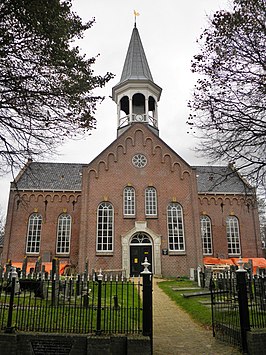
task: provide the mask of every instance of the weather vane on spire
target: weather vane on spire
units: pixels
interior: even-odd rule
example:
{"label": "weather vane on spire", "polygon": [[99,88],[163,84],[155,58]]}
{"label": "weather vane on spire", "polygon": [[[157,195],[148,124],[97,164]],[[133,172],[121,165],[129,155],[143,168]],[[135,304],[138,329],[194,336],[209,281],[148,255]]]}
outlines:
{"label": "weather vane on spire", "polygon": [[140,15],[135,9],[134,11],[134,18],[135,20],[134,25],[136,28],[136,17]]}

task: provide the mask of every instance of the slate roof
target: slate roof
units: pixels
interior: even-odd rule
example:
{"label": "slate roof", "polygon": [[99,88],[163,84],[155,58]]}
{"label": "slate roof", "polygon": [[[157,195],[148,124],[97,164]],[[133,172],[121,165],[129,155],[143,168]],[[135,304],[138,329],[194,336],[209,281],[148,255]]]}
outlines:
{"label": "slate roof", "polygon": [[24,172],[20,173],[16,181],[16,185],[15,187],[13,182],[13,188],[16,187],[21,190],[29,190],[70,191],[81,191],[82,171],[82,167],[85,164],[61,163],[53,163],[33,162],[28,164],[24,170]]}
{"label": "slate roof", "polygon": [[[81,191],[82,179],[82,168],[85,164],[32,162],[25,167],[24,171],[20,173],[16,181],[16,187],[13,183],[11,188],[16,188],[20,190],[63,191]],[[193,166],[196,171],[198,190],[199,193],[247,193],[253,191],[230,166]]]}
{"label": "slate roof", "polygon": [[198,190],[199,193],[245,193],[252,192],[252,188],[242,179],[236,171],[235,171],[229,166],[195,166],[197,178]]}
{"label": "slate roof", "polygon": [[129,45],[124,65],[120,81],[119,83],[123,82],[130,79],[144,79],[149,80],[153,82],[153,79],[143,47],[137,27],[134,27]]}

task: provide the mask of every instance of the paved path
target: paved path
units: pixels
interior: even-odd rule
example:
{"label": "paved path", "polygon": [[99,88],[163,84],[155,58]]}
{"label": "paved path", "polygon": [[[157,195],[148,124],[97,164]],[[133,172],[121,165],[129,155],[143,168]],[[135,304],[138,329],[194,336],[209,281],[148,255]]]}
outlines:
{"label": "paved path", "polygon": [[161,280],[154,278],[153,297],[153,312],[154,326],[153,349],[153,355],[165,355],[169,354],[174,355],[228,355],[236,355],[241,354],[237,349],[230,346],[215,339],[212,335],[212,331],[206,330],[194,322],[189,315],[182,310],[161,290],[157,284]]}

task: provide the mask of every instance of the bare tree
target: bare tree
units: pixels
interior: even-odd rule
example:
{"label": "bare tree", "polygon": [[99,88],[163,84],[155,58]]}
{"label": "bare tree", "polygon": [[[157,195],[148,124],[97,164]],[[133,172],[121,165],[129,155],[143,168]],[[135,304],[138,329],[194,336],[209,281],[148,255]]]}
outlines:
{"label": "bare tree", "polygon": [[266,180],[266,47],[266,5],[265,0],[231,0],[231,11],[219,11],[209,18],[209,28],[205,29],[199,39],[200,53],[194,56],[192,63],[192,71],[200,75],[196,85],[189,105],[191,112],[188,122],[192,131],[202,138],[197,150],[210,158],[214,162],[221,159],[235,164],[235,168],[255,186],[266,186]]}
{"label": "bare tree", "polygon": [[95,61],[95,57],[87,59],[74,44],[75,39],[82,38],[84,31],[90,28],[94,23],[94,19],[84,24],[79,16],[71,11],[71,0],[2,0],[0,4],[0,145],[0,172],[24,164],[27,158],[37,158],[45,153],[50,152],[67,138],[81,135],[95,127],[96,121],[94,117],[96,106],[103,98],[94,94],[93,89],[103,87],[113,76],[110,72],[102,76],[94,74],[92,67]]}
{"label": "bare tree", "polygon": [[4,241],[5,225],[5,220],[6,220],[4,215],[2,207],[0,205],[0,249],[3,245]]}

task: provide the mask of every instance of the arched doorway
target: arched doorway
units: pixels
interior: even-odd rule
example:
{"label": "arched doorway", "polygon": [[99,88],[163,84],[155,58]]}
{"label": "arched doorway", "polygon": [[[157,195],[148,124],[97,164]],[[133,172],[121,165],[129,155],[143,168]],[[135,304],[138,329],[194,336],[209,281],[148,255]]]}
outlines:
{"label": "arched doorway", "polygon": [[143,266],[142,264],[146,256],[148,260],[148,261],[151,265],[149,266],[149,270],[152,271],[152,243],[150,238],[148,234],[141,232],[137,232],[139,233],[134,234],[131,240],[130,245],[130,275],[133,276],[138,276],[143,270]]}

